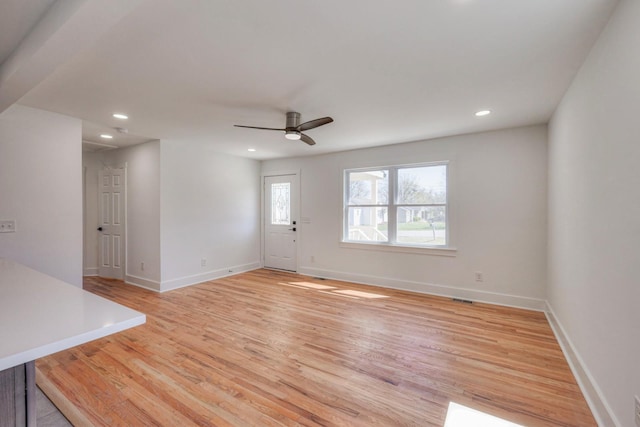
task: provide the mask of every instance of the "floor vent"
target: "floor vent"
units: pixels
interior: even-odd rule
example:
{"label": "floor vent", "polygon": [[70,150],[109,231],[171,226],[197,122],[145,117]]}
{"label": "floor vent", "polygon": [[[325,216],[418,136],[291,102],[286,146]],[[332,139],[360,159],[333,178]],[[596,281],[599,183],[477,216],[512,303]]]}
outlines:
{"label": "floor vent", "polygon": [[473,304],[473,301],[464,299],[457,298],[453,298],[452,301],[462,303],[469,304]]}

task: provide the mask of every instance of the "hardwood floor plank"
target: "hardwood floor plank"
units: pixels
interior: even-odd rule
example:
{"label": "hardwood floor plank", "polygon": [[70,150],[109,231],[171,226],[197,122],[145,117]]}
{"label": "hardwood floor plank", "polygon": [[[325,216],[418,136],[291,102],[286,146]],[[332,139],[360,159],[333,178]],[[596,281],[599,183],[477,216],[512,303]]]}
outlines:
{"label": "hardwood floor plank", "polygon": [[543,313],[484,304],[462,304],[443,298],[330,280],[319,280],[282,272],[259,270],[159,294],[108,279],[86,278],[86,290],[146,313],[147,324],[37,361],[38,378],[67,399],[66,406],[81,415],[74,418],[93,425],[224,426],[442,426],[451,401],[530,427],[543,426],[587,427],[596,425]]}

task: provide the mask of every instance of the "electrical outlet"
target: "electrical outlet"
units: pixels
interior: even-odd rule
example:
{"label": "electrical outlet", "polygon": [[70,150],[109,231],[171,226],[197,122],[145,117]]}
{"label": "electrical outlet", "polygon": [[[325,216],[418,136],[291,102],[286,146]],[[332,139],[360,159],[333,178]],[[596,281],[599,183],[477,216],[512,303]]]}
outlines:
{"label": "electrical outlet", "polygon": [[141,271],[144,271],[145,265],[145,264],[146,263],[142,262],[141,261],[140,266]]}
{"label": "electrical outlet", "polygon": [[636,426],[640,427],[640,397],[636,396],[635,397],[635,418],[634,416]]}
{"label": "electrical outlet", "polygon": [[315,256],[310,256],[310,261],[311,263],[315,263]]}
{"label": "electrical outlet", "polygon": [[483,282],[484,279],[483,274],[482,272],[478,271],[476,271],[474,275],[475,275],[475,281],[478,282]]}
{"label": "electrical outlet", "polygon": [[12,233],[16,231],[16,224],[15,220],[0,220],[0,233]]}
{"label": "electrical outlet", "polygon": [[202,258],[201,261],[201,267],[205,267],[207,265],[207,261],[206,258]]}

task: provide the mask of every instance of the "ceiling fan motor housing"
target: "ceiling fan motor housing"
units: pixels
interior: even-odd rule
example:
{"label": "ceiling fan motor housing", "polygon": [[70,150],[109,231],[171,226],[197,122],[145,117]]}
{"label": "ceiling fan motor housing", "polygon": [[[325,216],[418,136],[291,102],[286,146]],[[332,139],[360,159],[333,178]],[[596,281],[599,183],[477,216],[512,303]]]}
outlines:
{"label": "ceiling fan motor housing", "polygon": [[300,117],[301,117],[300,113],[296,112],[287,112],[286,115],[286,130],[295,130],[300,123]]}
{"label": "ceiling fan motor housing", "polygon": [[292,140],[299,140],[301,137],[301,132],[296,129],[300,122],[300,113],[296,112],[287,112],[286,115],[285,138]]}

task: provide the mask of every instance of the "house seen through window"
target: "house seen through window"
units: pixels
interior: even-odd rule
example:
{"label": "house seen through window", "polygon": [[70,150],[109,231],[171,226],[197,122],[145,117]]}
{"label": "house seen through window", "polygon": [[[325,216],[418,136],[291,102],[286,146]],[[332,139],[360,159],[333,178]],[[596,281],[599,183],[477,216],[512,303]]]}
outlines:
{"label": "house seen through window", "polygon": [[446,247],[448,243],[447,202],[447,163],[434,163],[417,165],[384,167],[371,169],[345,170],[345,196],[343,241],[364,243],[427,247]]}

